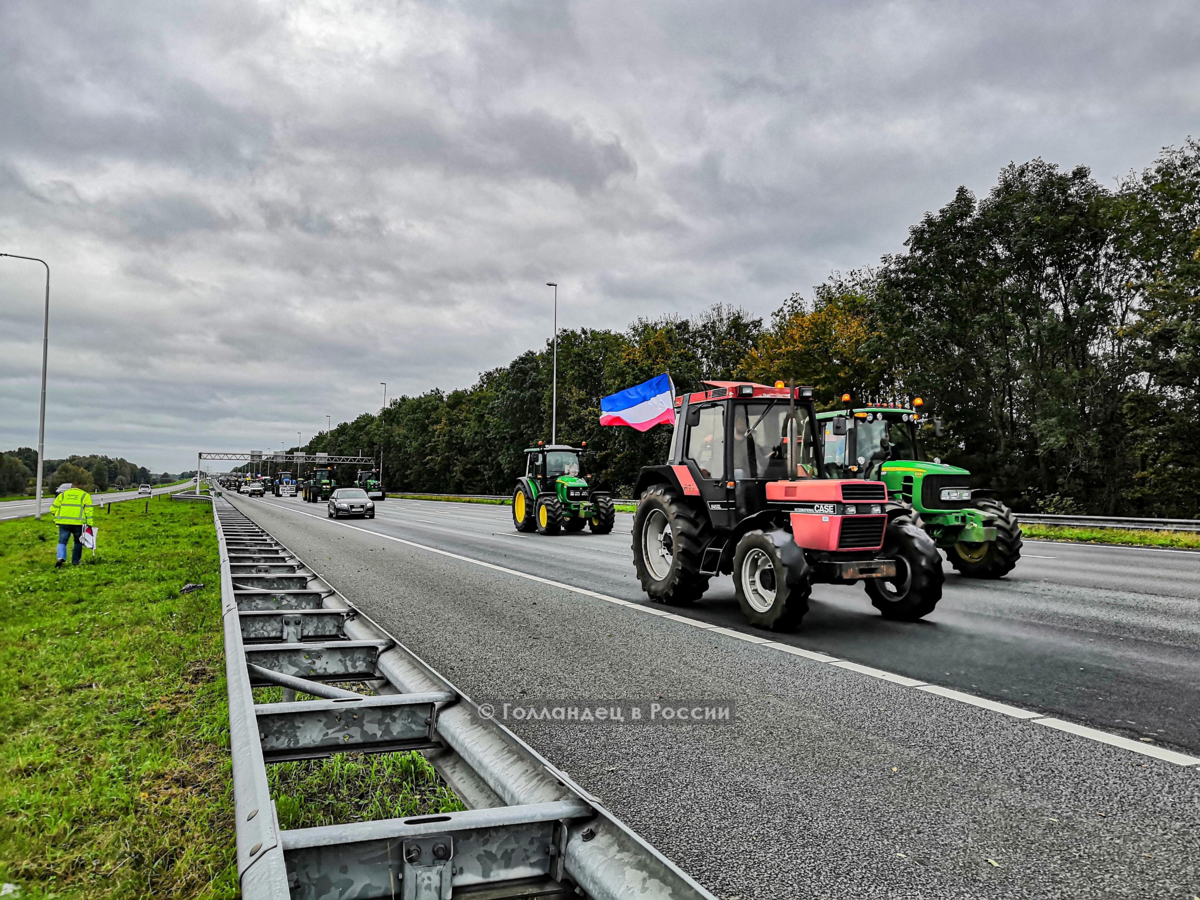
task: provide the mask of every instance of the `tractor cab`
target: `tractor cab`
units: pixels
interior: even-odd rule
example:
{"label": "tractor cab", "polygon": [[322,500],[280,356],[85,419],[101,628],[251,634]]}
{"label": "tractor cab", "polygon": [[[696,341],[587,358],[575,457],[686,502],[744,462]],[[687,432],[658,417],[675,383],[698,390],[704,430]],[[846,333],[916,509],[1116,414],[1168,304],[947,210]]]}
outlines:
{"label": "tractor cab", "polygon": [[578,448],[568,445],[546,444],[539,442],[538,446],[526,448],[526,474],[519,479],[513,497],[514,526],[521,532],[537,531],[544,534],[556,534],[561,529],[576,533],[588,525],[594,533],[610,533],[616,518],[609,492],[592,489],[585,474],[585,462],[591,454],[585,442]]}
{"label": "tractor cab", "polygon": [[305,485],[303,499],[308,502],[319,502],[328,500],[333,491],[337,487],[332,468],[328,466],[318,466],[313,468]]}
{"label": "tractor cab", "polygon": [[921,459],[918,423],[924,421],[915,409],[880,406],[842,412],[822,413],[818,417],[824,438],[823,462],[831,477],[882,480],[885,463],[899,461],[916,461]]}

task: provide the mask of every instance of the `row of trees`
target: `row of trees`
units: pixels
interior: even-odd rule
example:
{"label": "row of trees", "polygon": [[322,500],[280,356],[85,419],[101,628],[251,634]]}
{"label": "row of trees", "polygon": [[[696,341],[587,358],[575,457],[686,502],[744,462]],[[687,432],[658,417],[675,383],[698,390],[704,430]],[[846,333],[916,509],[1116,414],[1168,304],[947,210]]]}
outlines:
{"label": "row of trees", "polygon": [[[1110,189],[1098,183],[1084,166],[1065,171],[1040,159],[1004,168],[991,192],[981,200],[962,187],[949,203],[911,228],[905,252],[882,259],[876,267],[832,277],[809,298],[793,295],[766,323],[734,306],[719,305],[694,318],[640,319],[623,332],[583,329],[559,334],[559,441],[590,443],[601,479],[618,492],[628,491],[641,464],[666,458],[669,428],[643,433],[598,426],[600,397],[667,371],[681,391],[699,389],[703,380],[792,378],[815,387],[823,405],[848,391],[859,401],[902,402],[918,394],[945,423],[944,438],[930,441],[930,452],[971,469],[978,483],[996,488],[1018,509],[1102,514],[1200,516],[1200,229],[1200,145],[1190,140]],[[382,453],[387,488],[395,490],[506,494],[524,465],[522,448],[550,437],[550,346],[481,375],[472,387],[397,398],[379,415],[366,414],[316,437],[301,450]]]}
{"label": "row of trees", "polygon": [[[111,487],[120,488],[146,483],[161,483],[175,480],[169,473],[154,475],[147,469],[122,458],[112,458],[100,455],[73,455],[63,460],[46,459],[43,483],[44,488],[52,490],[64,482],[80,483],[89,491],[105,491]],[[0,495],[34,494],[36,482],[37,452],[33,448],[23,447],[0,455]]]}

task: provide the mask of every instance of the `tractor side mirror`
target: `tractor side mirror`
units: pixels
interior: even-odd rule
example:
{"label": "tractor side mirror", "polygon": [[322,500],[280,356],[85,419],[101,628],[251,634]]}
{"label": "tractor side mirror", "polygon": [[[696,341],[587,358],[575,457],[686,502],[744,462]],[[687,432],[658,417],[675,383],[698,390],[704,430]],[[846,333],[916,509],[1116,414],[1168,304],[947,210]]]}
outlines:
{"label": "tractor side mirror", "polygon": [[940,417],[934,417],[934,431],[936,437],[942,437],[943,432],[943,428],[942,421]]}
{"label": "tractor side mirror", "polygon": [[832,421],[832,434],[836,436],[843,436],[847,434],[848,426],[847,420],[843,417],[835,417]]}
{"label": "tractor side mirror", "polygon": [[687,422],[690,427],[694,427],[699,426],[701,414],[701,407],[689,407]]}

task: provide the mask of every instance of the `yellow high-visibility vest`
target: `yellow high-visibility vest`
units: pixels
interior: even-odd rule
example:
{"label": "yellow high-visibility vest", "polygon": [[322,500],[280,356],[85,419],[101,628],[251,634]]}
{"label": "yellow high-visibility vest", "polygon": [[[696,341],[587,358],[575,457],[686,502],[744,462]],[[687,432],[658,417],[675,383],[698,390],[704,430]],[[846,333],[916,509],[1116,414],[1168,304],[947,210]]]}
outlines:
{"label": "yellow high-visibility vest", "polygon": [[55,497],[50,510],[56,524],[67,525],[93,525],[93,504],[91,495],[82,489],[70,488]]}

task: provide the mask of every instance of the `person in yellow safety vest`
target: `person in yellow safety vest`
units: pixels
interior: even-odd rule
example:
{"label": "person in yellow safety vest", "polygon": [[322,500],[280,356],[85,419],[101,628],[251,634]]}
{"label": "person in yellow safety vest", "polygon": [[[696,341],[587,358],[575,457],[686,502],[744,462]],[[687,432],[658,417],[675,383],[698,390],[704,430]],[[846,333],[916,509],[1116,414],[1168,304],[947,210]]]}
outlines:
{"label": "person in yellow safety vest", "polygon": [[72,565],[79,565],[83,548],[81,541],[84,526],[94,526],[92,497],[75,482],[70,488],[61,492],[55,497],[50,510],[55,522],[59,527],[56,568],[62,568],[65,562],[68,541],[73,535]]}

